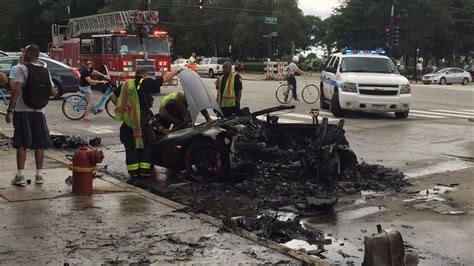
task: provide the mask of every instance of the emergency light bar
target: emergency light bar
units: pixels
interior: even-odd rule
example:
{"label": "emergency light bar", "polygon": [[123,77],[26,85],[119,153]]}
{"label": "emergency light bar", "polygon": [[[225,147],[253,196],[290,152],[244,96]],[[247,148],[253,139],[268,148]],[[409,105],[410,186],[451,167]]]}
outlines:
{"label": "emergency light bar", "polygon": [[374,54],[385,55],[386,53],[386,51],[382,49],[370,50],[358,50],[348,49],[344,49],[342,52],[342,54],[369,54],[376,55]]}

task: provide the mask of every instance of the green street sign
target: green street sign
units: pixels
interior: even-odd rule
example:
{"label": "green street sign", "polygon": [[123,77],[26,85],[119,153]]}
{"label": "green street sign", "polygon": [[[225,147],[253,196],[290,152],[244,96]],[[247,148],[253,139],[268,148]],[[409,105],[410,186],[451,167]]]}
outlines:
{"label": "green street sign", "polygon": [[265,24],[271,24],[276,25],[277,23],[277,18],[275,17],[265,17]]}

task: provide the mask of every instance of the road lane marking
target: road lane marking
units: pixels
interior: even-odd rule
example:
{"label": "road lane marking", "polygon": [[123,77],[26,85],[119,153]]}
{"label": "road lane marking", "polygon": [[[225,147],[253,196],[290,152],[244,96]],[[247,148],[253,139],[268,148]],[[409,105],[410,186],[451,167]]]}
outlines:
{"label": "road lane marking", "polygon": [[432,118],[437,118],[435,119],[444,118],[448,118],[445,116],[432,115],[420,114],[412,114],[411,111],[412,111],[411,109],[409,116],[414,117]]}
{"label": "road lane marking", "polygon": [[467,115],[474,116],[474,113],[472,112],[462,112],[455,110],[448,110],[434,109],[434,110],[432,109],[431,111],[435,111],[439,112],[450,113],[463,115]]}
{"label": "road lane marking", "polygon": [[463,115],[452,114],[436,112],[428,111],[414,110],[410,110],[410,112],[412,112],[416,114],[420,114],[437,115],[442,115],[447,117],[445,118],[451,117],[453,117],[468,118],[473,116]]}
{"label": "road lane marking", "polygon": [[[287,116],[291,117],[307,119],[312,120],[313,118],[308,114],[289,113],[288,113],[286,113],[281,115],[286,116]],[[331,122],[336,122],[340,120],[340,119],[335,118],[331,117],[328,117],[328,121]],[[321,119],[326,116],[324,116],[322,116],[321,112],[320,115],[318,117],[318,119],[322,120]]]}

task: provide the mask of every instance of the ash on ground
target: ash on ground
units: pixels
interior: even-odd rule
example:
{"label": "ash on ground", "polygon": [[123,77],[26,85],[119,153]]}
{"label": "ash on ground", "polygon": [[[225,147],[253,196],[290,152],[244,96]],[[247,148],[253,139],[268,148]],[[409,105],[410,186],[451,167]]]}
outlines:
{"label": "ash on ground", "polygon": [[158,179],[154,180],[129,180],[131,184],[147,189],[154,193],[186,205],[185,211],[197,213],[205,213],[223,220],[225,229],[233,231],[244,229],[255,233],[260,236],[282,243],[292,239],[301,239],[313,244],[323,241],[323,233],[302,228],[298,217],[285,220],[278,219],[276,215],[267,215],[268,211],[279,212],[289,212],[299,215],[313,215],[332,210],[339,196],[356,194],[363,190],[384,191],[398,191],[406,184],[403,173],[379,165],[359,164],[356,156],[350,148],[343,129],[343,120],[337,125],[331,125],[323,120],[323,125],[316,127],[289,128],[266,126],[249,126],[244,130],[235,130],[236,126],[229,123],[220,126],[233,134],[233,143],[230,153],[236,166],[229,182],[213,183],[197,183],[187,181],[185,174],[175,174],[164,183]]}

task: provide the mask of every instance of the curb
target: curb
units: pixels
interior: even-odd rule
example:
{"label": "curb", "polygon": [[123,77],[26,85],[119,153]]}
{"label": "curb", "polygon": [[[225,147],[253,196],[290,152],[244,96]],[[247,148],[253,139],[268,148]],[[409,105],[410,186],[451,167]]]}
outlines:
{"label": "curb", "polygon": [[[294,258],[306,264],[313,265],[329,266],[330,263],[296,250],[289,248],[270,240],[260,237],[249,231],[242,229],[240,233],[233,232],[229,232],[230,234],[234,234],[266,247],[272,250]],[[100,178],[100,179],[123,188],[128,192],[133,192],[152,200],[165,205],[176,210],[183,210],[187,206],[182,204],[154,194],[150,192],[115,179],[107,174]],[[219,228],[223,226],[222,222],[216,218],[206,214],[198,213],[199,214],[182,211],[185,213]],[[68,166],[71,162],[66,159],[62,153],[54,150],[45,150],[45,156],[51,159]],[[0,131],[0,137],[11,139],[11,137]]]}

